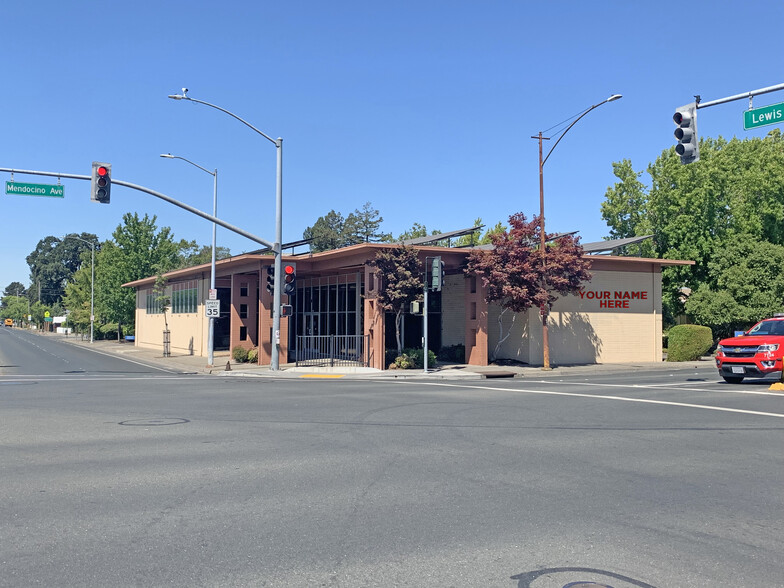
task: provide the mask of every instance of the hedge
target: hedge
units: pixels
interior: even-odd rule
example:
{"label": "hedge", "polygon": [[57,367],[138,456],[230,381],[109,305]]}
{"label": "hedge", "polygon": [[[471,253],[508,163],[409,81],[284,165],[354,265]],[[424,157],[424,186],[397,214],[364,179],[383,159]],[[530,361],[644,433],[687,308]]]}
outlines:
{"label": "hedge", "polygon": [[691,361],[696,360],[708,353],[713,344],[712,330],[708,327],[696,325],[679,325],[671,327],[668,334],[667,362]]}

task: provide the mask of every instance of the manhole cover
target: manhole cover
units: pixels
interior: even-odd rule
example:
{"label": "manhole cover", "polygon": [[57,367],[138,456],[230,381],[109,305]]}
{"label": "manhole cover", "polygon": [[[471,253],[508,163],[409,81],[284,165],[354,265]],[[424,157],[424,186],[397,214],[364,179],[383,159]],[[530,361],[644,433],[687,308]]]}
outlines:
{"label": "manhole cover", "polygon": [[568,584],[563,587],[565,588],[613,588],[609,585],[588,581],[590,582],[573,582]]}
{"label": "manhole cover", "polygon": [[125,426],[163,426],[184,424],[190,422],[188,419],[180,418],[151,418],[147,419],[139,419],[122,421],[118,424]]}

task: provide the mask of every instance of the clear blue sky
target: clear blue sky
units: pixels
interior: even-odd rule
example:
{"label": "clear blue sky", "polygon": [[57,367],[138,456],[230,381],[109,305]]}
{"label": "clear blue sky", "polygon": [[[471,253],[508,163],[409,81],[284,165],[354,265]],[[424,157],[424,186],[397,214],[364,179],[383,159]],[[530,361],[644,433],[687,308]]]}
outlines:
{"label": "clear blue sky", "polygon": [[[141,0],[125,3],[45,0],[7,3],[3,7],[0,167],[89,175],[92,160],[111,162],[114,178],[146,186],[210,212],[212,205],[212,177],[184,162],[158,158],[167,151],[219,172],[219,217],[270,241],[274,238],[275,146],[217,109],[166,98],[187,86],[190,96],[227,108],[274,138],[284,138],[284,242],[300,239],[305,228],[333,208],[346,215],[369,200],[384,218],[383,229],[397,236],[417,222],[444,231],[471,226],[477,216],[490,226],[516,212],[539,213],[538,143],[530,138],[617,92],[625,98],[592,111],[567,134],[545,166],[545,208],[548,231],[578,231],[584,242],[598,241],[609,233],[599,211],[608,186],[613,185],[612,163],[628,157],[640,171],[674,143],[672,113],[699,93],[705,102],[784,82],[784,4],[780,0],[712,1],[427,1],[247,1],[216,3]],[[64,180],[65,199],[4,195],[9,174],[2,174],[0,290],[13,281],[29,282],[25,258],[43,236],[85,231],[108,239],[127,211],[157,215],[158,226],[171,226],[176,237],[210,243],[211,223],[143,193],[115,186],[110,206],[90,203],[88,181]],[[698,131],[702,137],[762,136],[772,127],[746,133],[742,123],[748,100],[700,110]],[[235,253],[256,249],[256,244],[219,228],[218,241]],[[784,91],[756,98],[755,107],[784,101]],[[57,179],[16,175],[16,182],[56,183]]]}

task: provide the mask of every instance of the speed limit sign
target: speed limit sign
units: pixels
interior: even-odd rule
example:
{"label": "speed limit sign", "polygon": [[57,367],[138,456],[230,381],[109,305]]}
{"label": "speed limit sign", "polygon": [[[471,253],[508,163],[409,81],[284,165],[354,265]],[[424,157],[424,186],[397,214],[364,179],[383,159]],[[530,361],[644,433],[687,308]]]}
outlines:
{"label": "speed limit sign", "polygon": [[205,300],[205,316],[208,318],[219,318],[220,314],[220,300]]}

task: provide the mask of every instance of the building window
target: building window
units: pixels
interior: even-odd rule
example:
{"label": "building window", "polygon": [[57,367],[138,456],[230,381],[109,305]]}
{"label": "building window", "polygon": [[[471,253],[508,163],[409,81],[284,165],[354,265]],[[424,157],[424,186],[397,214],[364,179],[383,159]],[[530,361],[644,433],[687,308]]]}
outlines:
{"label": "building window", "polygon": [[171,307],[172,314],[197,313],[198,297],[197,280],[190,280],[183,282],[172,284]]}
{"label": "building window", "polygon": [[297,295],[294,297],[297,335],[357,335],[362,333],[362,298],[363,290],[362,279],[364,274],[356,273],[330,276],[311,279],[301,279],[297,281]]}
{"label": "building window", "polygon": [[470,293],[476,293],[477,291],[477,280],[475,276],[471,276],[469,281],[470,285]]}
{"label": "building window", "polygon": [[146,290],[146,310],[147,314],[162,314],[161,306],[158,298],[160,295],[153,290]]}
{"label": "building window", "polygon": [[239,334],[240,336],[240,341],[244,341],[247,340],[247,327],[241,325]]}
{"label": "building window", "polygon": [[248,284],[247,282],[245,283],[240,283],[240,297],[247,297],[248,295]]}
{"label": "building window", "polygon": [[248,305],[246,304],[240,304],[239,307],[239,315],[241,319],[246,319],[248,316]]}

